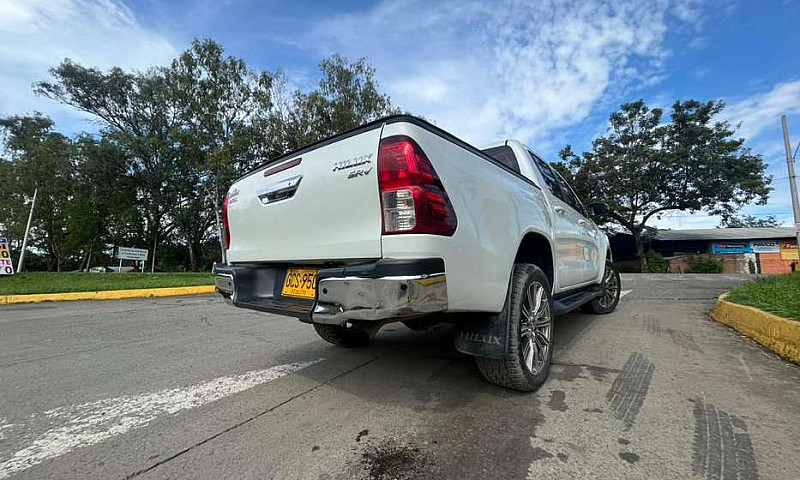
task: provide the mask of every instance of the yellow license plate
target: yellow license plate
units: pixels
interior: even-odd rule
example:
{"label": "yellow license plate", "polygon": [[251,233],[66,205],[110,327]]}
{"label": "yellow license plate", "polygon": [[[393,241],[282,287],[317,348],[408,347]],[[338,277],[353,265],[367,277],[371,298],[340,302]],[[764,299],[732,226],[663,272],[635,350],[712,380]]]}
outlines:
{"label": "yellow license plate", "polygon": [[292,297],[307,298],[311,299],[315,298],[317,273],[317,269],[309,269],[289,268],[282,288],[282,295]]}

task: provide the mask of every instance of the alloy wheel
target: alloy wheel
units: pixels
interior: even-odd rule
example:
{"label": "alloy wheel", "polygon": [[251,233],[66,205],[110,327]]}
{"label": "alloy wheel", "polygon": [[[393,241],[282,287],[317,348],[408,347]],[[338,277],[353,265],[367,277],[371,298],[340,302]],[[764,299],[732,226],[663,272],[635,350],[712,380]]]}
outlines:
{"label": "alloy wheel", "polygon": [[524,363],[529,373],[536,375],[546,366],[549,356],[552,339],[552,315],[546,291],[542,284],[534,281],[527,288],[521,310],[520,331],[520,341]]}
{"label": "alloy wheel", "polygon": [[618,274],[617,276],[614,270],[606,265],[603,283],[604,290],[602,295],[598,300],[599,305],[603,308],[610,308],[616,300],[619,294],[620,287]]}

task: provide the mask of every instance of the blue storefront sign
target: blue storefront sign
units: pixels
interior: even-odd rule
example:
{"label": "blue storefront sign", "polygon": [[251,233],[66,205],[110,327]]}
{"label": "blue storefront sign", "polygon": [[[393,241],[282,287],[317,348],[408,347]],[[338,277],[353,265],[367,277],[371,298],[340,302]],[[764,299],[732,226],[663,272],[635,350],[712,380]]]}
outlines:
{"label": "blue storefront sign", "polygon": [[733,254],[752,253],[753,251],[750,242],[712,242],[712,253],[717,254]]}

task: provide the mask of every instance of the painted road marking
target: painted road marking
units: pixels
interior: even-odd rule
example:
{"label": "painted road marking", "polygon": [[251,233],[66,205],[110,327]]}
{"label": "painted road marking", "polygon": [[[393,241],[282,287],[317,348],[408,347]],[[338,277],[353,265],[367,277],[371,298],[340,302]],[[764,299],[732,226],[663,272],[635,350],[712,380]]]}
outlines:
{"label": "painted road marking", "polygon": [[6,423],[6,422],[4,418],[0,417],[0,440],[4,439],[5,435],[4,430],[10,429],[16,425],[13,424]]}
{"label": "painted road marking", "polygon": [[620,299],[626,295],[632,292],[632,290],[624,290],[620,292]]}
{"label": "painted road marking", "polygon": [[28,420],[45,421],[55,425],[38,436],[25,448],[14,453],[12,457],[0,463],[0,479],[6,478],[36,465],[46,460],[66,454],[78,448],[97,444],[115,436],[146,425],[161,415],[174,414],[206,404],[222,398],[277,379],[323,360],[319,360],[275,366],[267,369],[247,372],[243,374],[217,378],[200,384],[143,394],[119,397],[81,404],[61,407],[31,416]]}

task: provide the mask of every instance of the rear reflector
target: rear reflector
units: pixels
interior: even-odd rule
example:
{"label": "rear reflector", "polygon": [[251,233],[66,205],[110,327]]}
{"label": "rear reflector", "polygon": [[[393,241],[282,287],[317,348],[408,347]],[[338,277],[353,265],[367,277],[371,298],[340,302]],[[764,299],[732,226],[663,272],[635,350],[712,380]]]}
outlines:
{"label": "rear reflector", "polygon": [[230,197],[227,193],[223,201],[222,212],[222,227],[223,243],[226,249],[230,248],[231,242],[230,230],[229,225],[229,205]]}
{"label": "rear reflector", "polygon": [[401,135],[384,138],[381,142],[378,159],[379,183],[383,213],[383,234],[419,233],[449,236],[454,234],[457,224],[456,215],[442,184],[432,165],[418,144],[409,137]]}

